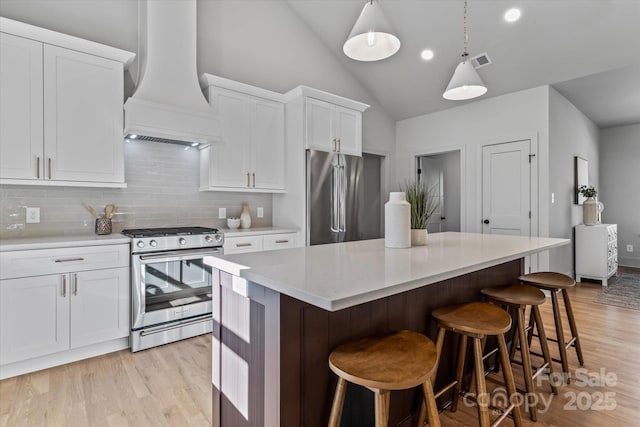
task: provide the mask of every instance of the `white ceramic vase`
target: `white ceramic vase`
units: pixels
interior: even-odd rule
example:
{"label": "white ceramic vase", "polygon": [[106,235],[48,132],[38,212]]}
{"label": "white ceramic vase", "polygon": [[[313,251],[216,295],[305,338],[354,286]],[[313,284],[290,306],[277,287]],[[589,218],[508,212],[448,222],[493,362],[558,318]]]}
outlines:
{"label": "white ceramic vase", "polygon": [[406,200],[406,194],[403,192],[391,192],[389,200],[385,205],[385,247],[392,248],[411,248],[410,208],[410,204]]}
{"label": "white ceramic vase", "polygon": [[240,226],[242,229],[246,229],[251,227],[251,217],[248,205],[243,205],[242,210],[240,217]]}
{"label": "white ceramic vase", "polygon": [[602,202],[598,202],[595,197],[588,197],[583,204],[583,224],[590,226],[596,225],[600,223],[601,213],[604,209],[604,205]]}
{"label": "white ceramic vase", "polygon": [[411,245],[414,246],[422,246],[427,245],[428,237],[428,233],[427,229],[411,229]]}

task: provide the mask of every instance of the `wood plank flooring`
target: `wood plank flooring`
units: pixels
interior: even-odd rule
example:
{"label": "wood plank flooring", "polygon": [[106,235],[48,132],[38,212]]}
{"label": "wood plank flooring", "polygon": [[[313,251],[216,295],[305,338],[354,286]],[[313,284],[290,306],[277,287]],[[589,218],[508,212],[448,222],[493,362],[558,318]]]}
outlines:
{"label": "wood plank flooring", "polygon": [[[0,426],[136,426],[210,426],[212,421],[211,397],[210,336],[203,336],[136,353],[122,351],[95,358],[0,381]],[[603,382],[607,374],[617,376],[616,384],[588,385],[582,380],[560,387],[558,395],[552,397],[548,410],[539,404],[537,424],[525,419],[524,426],[600,427],[605,426],[640,426],[640,311],[599,304],[592,301],[601,290],[600,284],[582,283],[570,291],[586,362],[582,376],[593,375],[592,382]],[[465,406],[461,400],[456,413],[445,411],[440,414],[443,426],[477,426],[476,408]],[[548,336],[554,336],[550,301],[541,306]],[[569,355],[572,373],[579,367],[574,350]],[[523,388],[521,369],[514,364],[514,371],[519,388]],[[547,400],[551,397],[547,384],[543,383],[538,392]],[[552,352],[557,358],[557,346],[550,342]],[[511,420],[506,420],[502,425],[512,425]],[[596,403],[605,408],[596,410]],[[615,404],[615,409],[604,410]],[[600,396],[608,397],[600,402]]]}

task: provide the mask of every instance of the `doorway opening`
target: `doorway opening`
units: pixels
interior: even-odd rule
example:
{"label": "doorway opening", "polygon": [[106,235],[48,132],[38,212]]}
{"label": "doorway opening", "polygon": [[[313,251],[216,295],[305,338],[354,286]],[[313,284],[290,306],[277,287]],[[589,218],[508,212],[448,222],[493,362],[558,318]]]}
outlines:
{"label": "doorway opening", "polygon": [[386,159],[385,156],[369,153],[363,153],[363,166],[362,179],[364,190],[364,223],[361,229],[362,235],[362,239],[375,239],[383,237],[384,233],[383,226],[384,222],[383,213],[385,199],[383,198],[384,190],[384,183],[386,179],[384,168]]}
{"label": "doorway opening", "polygon": [[461,152],[457,150],[443,153],[416,156],[416,178],[419,182],[423,182],[427,187],[438,198],[439,204],[427,226],[428,233],[433,233],[449,231],[461,231]]}

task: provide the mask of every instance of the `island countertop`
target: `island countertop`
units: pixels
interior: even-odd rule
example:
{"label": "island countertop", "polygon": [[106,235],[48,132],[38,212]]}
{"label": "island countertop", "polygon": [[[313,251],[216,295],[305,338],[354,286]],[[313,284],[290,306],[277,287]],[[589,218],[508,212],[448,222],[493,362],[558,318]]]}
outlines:
{"label": "island countertop", "polygon": [[570,243],[570,239],[528,237],[452,232],[429,234],[428,245],[401,249],[384,248],[384,239],[367,240],[244,254],[213,256],[206,257],[205,262],[215,268],[267,288],[329,311],[336,311],[500,264]]}

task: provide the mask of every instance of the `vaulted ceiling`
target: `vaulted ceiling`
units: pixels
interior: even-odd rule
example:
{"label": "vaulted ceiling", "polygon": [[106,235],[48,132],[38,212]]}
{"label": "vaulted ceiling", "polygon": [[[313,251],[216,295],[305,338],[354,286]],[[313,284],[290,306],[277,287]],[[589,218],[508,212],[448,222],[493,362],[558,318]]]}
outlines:
{"label": "vaulted ceiling", "polygon": [[[478,70],[488,88],[488,93],[482,99],[547,84],[553,85],[599,126],[604,127],[640,122],[640,0],[469,0],[469,47],[471,56],[486,52],[493,63]],[[365,2],[361,0],[288,0],[291,6],[306,24],[310,27],[377,99],[396,121],[457,106],[466,101],[446,101],[441,96],[462,53],[463,33],[463,0],[379,0],[402,45],[397,54],[385,60],[369,63],[355,61],[342,54],[342,46]],[[504,11],[517,6],[522,12],[521,20],[508,24],[503,18]],[[436,56],[428,62],[420,58],[421,50],[429,48]]]}

